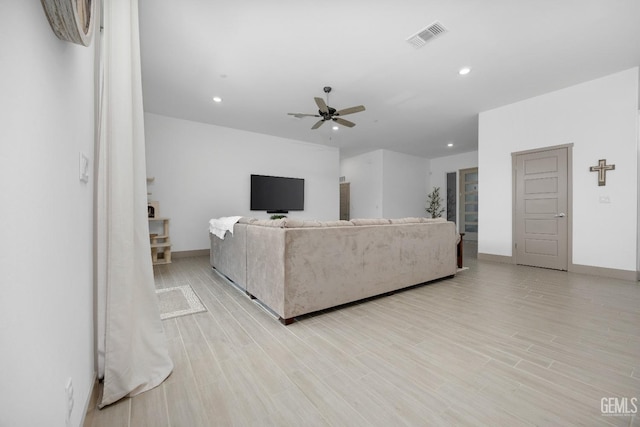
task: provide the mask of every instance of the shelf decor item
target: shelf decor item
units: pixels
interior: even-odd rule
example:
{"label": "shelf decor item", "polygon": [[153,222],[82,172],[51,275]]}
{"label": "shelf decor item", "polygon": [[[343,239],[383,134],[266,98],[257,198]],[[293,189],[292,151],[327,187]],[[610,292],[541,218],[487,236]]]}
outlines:
{"label": "shelf decor item", "polygon": [[157,216],[153,218],[149,218],[149,225],[150,235],[149,233],[152,263],[153,265],[168,264],[172,262],[171,257],[171,245],[169,229],[169,225],[170,219]]}
{"label": "shelf decor item", "polygon": [[159,202],[155,201],[148,201],[148,218],[155,218],[159,216]]}
{"label": "shelf decor item", "polygon": [[54,32],[59,39],[72,42],[84,46],[88,46],[91,42],[94,26],[94,19],[97,0],[41,0],[42,5],[51,27]]}

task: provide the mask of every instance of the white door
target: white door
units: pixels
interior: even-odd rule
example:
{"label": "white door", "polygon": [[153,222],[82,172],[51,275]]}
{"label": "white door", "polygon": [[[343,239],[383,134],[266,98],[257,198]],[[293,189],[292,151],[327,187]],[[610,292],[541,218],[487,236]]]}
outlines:
{"label": "white door", "polygon": [[567,222],[568,192],[567,170],[568,166],[568,148],[560,148],[551,150],[531,152],[515,156],[515,225],[515,251],[517,264],[563,270],[567,270],[568,248],[568,226]]}
{"label": "white door", "polygon": [[479,202],[478,183],[478,168],[464,169],[459,171],[460,191],[460,199],[459,203],[460,209],[460,223],[459,232],[465,233],[464,240],[477,240],[478,226],[478,206]]}

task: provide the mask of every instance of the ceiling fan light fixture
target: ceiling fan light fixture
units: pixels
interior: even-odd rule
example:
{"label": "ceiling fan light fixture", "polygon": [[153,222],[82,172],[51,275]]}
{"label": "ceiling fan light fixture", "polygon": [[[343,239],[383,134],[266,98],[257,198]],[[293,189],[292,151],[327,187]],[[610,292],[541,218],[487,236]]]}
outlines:
{"label": "ceiling fan light fixture", "polygon": [[[356,125],[354,122],[343,119],[341,116],[357,113],[365,110],[364,106],[360,105],[338,110],[327,105],[328,101],[328,95],[332,90],[330,86],[325,86],[323,90],[327,95],[327,102],[322,98],[318,97],[314,97],[315,104],[318,108],[318,112],[316,114],[296,113],[286,113],[298,118],[305,117],[312,117],[321,118],[311,128],[312,130],[317,129],[326,121],[331,121],[335,122],[339,125],[345,126],[351,128]],[[339,127],[336,125],[332,125],[332,130],[337,131]]]}

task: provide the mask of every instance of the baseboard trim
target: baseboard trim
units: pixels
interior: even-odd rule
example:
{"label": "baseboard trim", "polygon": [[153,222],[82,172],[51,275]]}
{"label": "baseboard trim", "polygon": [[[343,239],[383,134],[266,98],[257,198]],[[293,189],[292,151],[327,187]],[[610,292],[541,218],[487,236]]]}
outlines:
{"label": "baseboard trim", "polygon": [[500,263],[513,264],[513,258],[510,256],[503,256],[499,255],[482,253],[477,253],[477,260],[496,262]]}
{"label": "baseboard trim", "polygon": [[87,400],[85,404],[83,415],[81,421],[81,426],[91,426],[92,424],[94,411],[97,410],[98,401],[100,392],[99,385],[99,380],[96,373],[94,375],[94,379],[92,389]]}
{"label": "baseboard trim", "polygon": [[[575,273],[622,280],[633,281],[640,281],[640,272],[631,270],[623,270],[575,264],[570,264],[567,271]],[[477,260],[509,264],[515,264],[513,257],[482,253],[478,253]]]}
{"label": "baseboard trim", "polygon": [[616,269],[583,265],[573,264],[568,267],[570,272],[610,278],[631,281],[639,281],[639,275],[637,271]]}
{"label": "baseboard trim", "polygon": [[195,250],[172,252],[172,257],[175,258],[198,257],[199,256],[209,256],[210,250],[208,249],[203,249],[199,250]]}

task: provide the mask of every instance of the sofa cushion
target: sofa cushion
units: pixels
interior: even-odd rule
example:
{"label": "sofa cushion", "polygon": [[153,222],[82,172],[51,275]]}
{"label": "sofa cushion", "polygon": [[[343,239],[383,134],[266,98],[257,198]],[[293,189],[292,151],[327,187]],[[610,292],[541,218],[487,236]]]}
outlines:
{"label": "sofa cushion", "polygon": [[341,220],[329,221],[302,220],[296,219],[287,218],[284,224],[284,228],[297,228],[320,227],[332,227],[349,226],[353,226],[353,222]]}
{"label": "sofa cushion", "polygon": [[354,219],[349,221],[341,220],[327,221],[309,220],[305,220],[289,218],[282,218],[274,220],[268,219],[262,219],[248,218],[242,217],[238,223],[276,228],[307,228],[330,227],[361,226],[399,224],[427,223],[434,222],[446,222],[445,218],[427,218],[411,217],[394,219],[378,218],[366,218]]}
{"label": "sofa cushion", "polygon": [[335,227],[354,226],[353,222],[345,220],[337,220],[333,221],[322,221],[322,226],[327,227]]}
{"label": "sofa cushion", "polygon": [[286,218],[281,218],[279,219],[273,220],[269,219],[263,220],[257,220],[251,223],[251,225],[255,225],[268,227],[279,228],[284,228],[284,225]]}
{"label": "sofa cushion", "polygon": [[298,219],[286,218],[283,225],[284,228],[298,228],[317,227],[321,227],[323,226],[321,221],[313,220],[302,220]]}
{"label": "sofa cushion", "polygon": [[422,218],[422,222],[427,223],[432,223],[447,222],[447,219],[445,218]]}
{"label": "sofa cushion", "polygon": [[405,218],[402,218],[390,219],[390,223],[393,224],[404,224],[421,223],[423,222],[423,218],[413,217],[409,217]]}
{"label": "sofa cushion", "polygon": [[331,221],[306,220],[287,218],[282,218],[275,220],[261,220],[253,219],[249,222],[245,222],[246,224],[276,228],[309,228],[332,227],[336,227],[353,226],[354,224],[350,221],[339,220]]}
{"label": "sofa cushion", "polygon": [[434,218],[414,217],[409,217],[405,218],[390,219],[391,224],[401,224],[422,223],[446,222],[446,218]]}
{"label": "sofa cushion", "polygon": [[367,225],[379,225],[390,224],[390,220],[389,219],[379,218],[361,218],[359,219],[352,219],[351,221],[354,225],[358,226]]}

